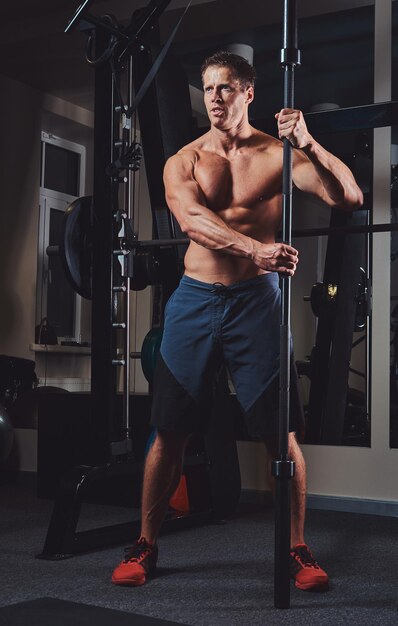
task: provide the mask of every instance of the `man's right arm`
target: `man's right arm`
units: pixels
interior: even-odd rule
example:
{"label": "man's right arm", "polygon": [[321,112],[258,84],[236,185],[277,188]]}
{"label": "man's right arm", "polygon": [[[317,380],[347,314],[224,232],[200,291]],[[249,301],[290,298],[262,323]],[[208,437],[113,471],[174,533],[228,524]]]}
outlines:
{"label": "man's right arm", "polygon": [[270,271],[284,272],[293,275],[297,261],[297,251],[293,248],[284,244],[263,244],[231,228],[213,211],[207,208],[204,195],[194,176],[195,152],[186,150],[178,153],[167,161],[164,172],[164,181],[168,206],[176,218],[182,230],[191,240],[207,249],[244,258],[250,259],[260,268]]}

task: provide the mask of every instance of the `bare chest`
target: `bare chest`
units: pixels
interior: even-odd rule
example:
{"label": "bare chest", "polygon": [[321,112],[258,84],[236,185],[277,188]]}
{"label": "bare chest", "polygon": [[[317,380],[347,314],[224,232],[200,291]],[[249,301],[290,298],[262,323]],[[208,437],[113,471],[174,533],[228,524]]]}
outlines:
{"label": "bare chest", "polygon": [[273,200],[281,192],[281,165],[273,159],[263,155],[240,155],[230,160],[215,154],[209,154],[199,159],[195,167],[195,177],[205,196],[208,208],[218,212],[230,208],[237,207],[250,208]]}

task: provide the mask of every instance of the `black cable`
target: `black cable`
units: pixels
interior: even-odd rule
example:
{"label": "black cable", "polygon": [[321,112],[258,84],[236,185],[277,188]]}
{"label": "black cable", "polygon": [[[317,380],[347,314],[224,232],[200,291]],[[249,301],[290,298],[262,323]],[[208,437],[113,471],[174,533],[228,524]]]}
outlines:
{"label": "black cable", "polygon": [[[92,51],[92,47],[95,40],[95,30],[93,29],[90,33],[87,40],[86,45],[86,58],[87,62],[91,65],[98,65],[106,61],[112,57],[113,53],[119,42],[119,40],[117,36],[113,34],[111,35],[109,40],[109,44],[105,51],[97,58],[94,58]],[[110,14],[106,14],[101,18],[107,20],[116,28],[119,26],[114,16]]]}
{"label": "black cable", "polygon": [[125,107],[124,103],[117,78],[117,71],[115,66],[114,59],[113,55],[112,55],[109,60],[109,61],[111,68],[112,77],[115,89],[116,94],[118,99],[118,103],[122,110],[125,111]]}

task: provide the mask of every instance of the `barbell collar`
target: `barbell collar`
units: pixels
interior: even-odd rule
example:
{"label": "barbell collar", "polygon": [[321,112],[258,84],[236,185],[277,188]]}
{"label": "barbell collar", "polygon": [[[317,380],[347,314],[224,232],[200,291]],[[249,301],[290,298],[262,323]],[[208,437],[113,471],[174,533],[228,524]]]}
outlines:
{"label": "barbell collar", "polygon": [[50,245],[46,247],[46,254],[49,256],[59,256],[59,254],[60,250],[58,245]]}
{"label": "barbell collar", "polygon": [[123,359],[113,359],[112,361],[112,365],[117,366],[124,366],[125,364],[125,360]]}
{"label": "barbell collar", "polygon": [[301,65],[301,51],[297,48],[282,48],[280,52],[280,62],[283,67],[289,66],[294,67]]}
{"label": "barbell collar", "polygon": [[284,461],[278,460],[272,461],[272,476],[276,478],[282,478],[289,479],[294,477],[295,473],[295,463],[290,460]]}

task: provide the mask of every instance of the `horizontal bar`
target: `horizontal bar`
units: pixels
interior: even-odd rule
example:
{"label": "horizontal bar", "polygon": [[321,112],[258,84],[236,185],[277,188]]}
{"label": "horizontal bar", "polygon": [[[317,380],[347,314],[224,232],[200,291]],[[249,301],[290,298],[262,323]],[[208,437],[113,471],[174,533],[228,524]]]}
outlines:
{"label": "horizontal bar", "polygon": [[[292,231],[292,236],[297,238],[302,237],[338,235],[398,231],[398,223],[385,223],[383,224],[341,227],[331,227],[307,229],[296,229]],[[129,242],[131,249],[141,247],[154,247],[188,245],[192,241],[188,238],[171,238],[169,239],[161,239]],[[46,247],[46,252],[48,256],[57,256],[59,253],[59,246],[52,245]],[[128,252],[121,249],[112,251],[114,255],[122,255]],[[126,288],[114,287],[113,291],[124,291]]]}
{"label": "horizontal bar", "polygon": [[[398,101],[387,102],[337,109],[306,113],[304,115],[308,127],[311,134],[343,132],[370,129],[398,125]],[[268,118],[270,119],[255,120],[255,125],[258,129],[271,134],[275,134],[276,130],[275,118]]]}
{"label": "horizontal bar", "polygon": [[[382,223],[384,224],[368,225],[361,225],[342,227],[308,228],[310,229],[294,229],[291,236],[296,238],[303,237],[338,235],[368,233],[379,232],[385,232],[398,231],[398,223]],[[177,239],[173,239],[137,241],[132,243],[132,247],[154,247],[178,245],[187,245],[190,243],[190,239],[185,238]]]}
{"label": "horizontal bar", "polygon": [[312,228],[314,229],[297,229],[292,231],[292,236],[298,238],[303,237],[322,236],[337,235],[342,236],[346,234],[360,234],[382,232],[398,231],[398,223],[383,223],[385,224],[367,225],[361,225],[342,227]]}
{"label": "horizontal bar", "polygon": [[188,238],[172,238],[168,239],[161,239],[140,241],[138,240],[130,241],[126,241],[130,249],[133,249],[137,247],[160,247],[165,246],[188,245],[192,241]]}

